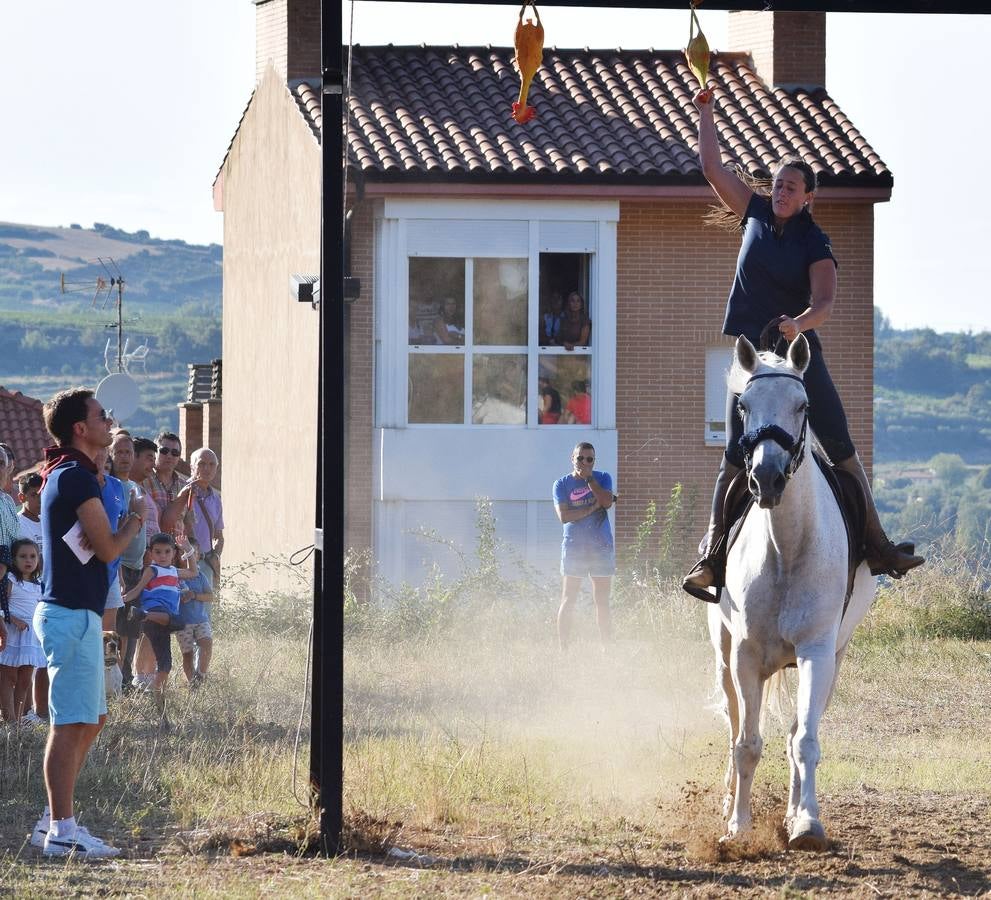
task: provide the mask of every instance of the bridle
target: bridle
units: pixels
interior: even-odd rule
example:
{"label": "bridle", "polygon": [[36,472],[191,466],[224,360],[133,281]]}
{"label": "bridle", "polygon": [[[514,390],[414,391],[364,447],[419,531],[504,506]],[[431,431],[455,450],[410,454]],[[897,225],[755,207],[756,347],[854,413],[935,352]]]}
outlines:
{"label": "bridle", "polygon": [[[787,431],[776,424],[766,424],[741,436],[738,444],[743,453],[748,480],[751,472],[753,454],[759,444],[766,440],[772,440],[779,444],[789,455],[789,460],[784,473],[786,480],[791,478],[803,461],[805,453],[808,419],[808,404],[806,403],[801,429],[797,439],[791,436]],[[767,372],[750,376],[746,386],[757,379],[778,377],[789,378],[804,385],[803,379],[799,376],[783,372]]]}

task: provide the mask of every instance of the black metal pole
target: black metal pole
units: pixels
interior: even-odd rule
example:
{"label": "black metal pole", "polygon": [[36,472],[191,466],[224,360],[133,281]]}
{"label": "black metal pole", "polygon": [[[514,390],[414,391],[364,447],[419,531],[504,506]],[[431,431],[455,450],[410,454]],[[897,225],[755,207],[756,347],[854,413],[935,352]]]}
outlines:
{"label": "black metal pole", "polygon": [[321,850],[331,855],[340,849],[343,812],[343,594],[344,586],[345,404],[343,264],[343,97],[342,0],[321,0],[322,106],[322,190],[321,265],[319,315],[320,341],[317,448],[316,531],[314,562],[314,607],[310,758],[311,783],[319,812]]}

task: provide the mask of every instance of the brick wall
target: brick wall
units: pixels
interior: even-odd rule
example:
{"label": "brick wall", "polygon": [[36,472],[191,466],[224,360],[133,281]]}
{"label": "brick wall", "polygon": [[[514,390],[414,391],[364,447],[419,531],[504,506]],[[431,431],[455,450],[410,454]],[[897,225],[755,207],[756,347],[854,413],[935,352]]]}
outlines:
{"label": "brick wall", "polygon": [[757,74],[769,85],[825,86],[825,49],[826,23],[825,12],[767,12],[734,11],[729,13],[728,28],[728,50],[749,52],[752,56]]}
{"label": "brick wall", "polygon": [[179,435],[187,460],[195,450],[203,446],[203,405],[199,403],[192,403],[188,402],[179,404]]}
{"label": "brick wall", "polygon": [[287,0],[263,0],[256,5],[256,82],[260,81],[270,60],[278,72],[284,73],[286,69],[287,24]]}
{"label": "brick wall", "polygon": [[[702,225],[701,216],[707,205],[690,201],[662,203],[622,202],[618,232],[617,315],[617,420],[619,431],[619,472],[623,498],[616,511],[617,538],[621,545],[631,541],[651,499],[662,512],[676,482],[683,485],[686,505],[679,551],[687,554],[700,535],[708,514],[711,489],[722,449],[704,446],[705,347],[732,344],[721,335],[722,320],[739,245],[738,235]],[[833,316],[821,335],[828,364],[846,408],[853,438],[868,466],[872,442],[873,208],[869,203],[817,203],[815,215],[830,236],[840,265],[838,294]]]}
{"label": "brick wall", "polygon": [[287,80],[318,77],[321,73],[320,56],[320,0],[260,0],[256,5],[256,81],[260,81],[270,59],[276,68]]}
{"label": "brick wall", "polygon": [[[224,493],[226,532],[225,560],[235,567],[252,561],[253,555],[285,557],[313,541],[318,367],[318,313],[289,296],[289,274],[320,272],[320,149],[278,74],[269,71],[260,84],[226,162],[224,196],[224,399],[204,403],[203,428],[206,446],[211,444],[224,406],[224,459],[237,478],[230,478]],[[358,204],[352,227],[352,273],[362,280],[362,296],[349,307],[351,336],[346,372],[349,401],[346,545],[360,549],[370,547],[372,522],[373,272],[373,224],[371,204]],[[252,589],[286,588],[290,583],[278,569],[261,567],[252,577]]]}
{"label": "brick wall", "polygon": [[320,0],[289,0],[289,13],[286,74],[288,80],[319,77],[322,71],[320,53],[321,30],[320,25],[321,5]]}
{"label": "brick wall", "polygon": [[216,482],[217,486],[221,486],[221,475],[223,464],[222,426],[222,414],[223,410],[222,399],[210,399],[203,404],[202,439],[202,446],[214,451],[220,464],[218,470]]}
{"label": "brick wall", "polygon": [[[289,274],[320,272],[320,147],[288,92],[282,75],[269,69],[259,84],[224,167],[223,466],[238,475],[224,480],[225,562],[234,568],[266,555],[284,558],[313,542],[315,482],[318,336],[318,313],[290,296]],[[263,567],[252,573],[252,589],[261,591],[292,586],[283,568]]]}

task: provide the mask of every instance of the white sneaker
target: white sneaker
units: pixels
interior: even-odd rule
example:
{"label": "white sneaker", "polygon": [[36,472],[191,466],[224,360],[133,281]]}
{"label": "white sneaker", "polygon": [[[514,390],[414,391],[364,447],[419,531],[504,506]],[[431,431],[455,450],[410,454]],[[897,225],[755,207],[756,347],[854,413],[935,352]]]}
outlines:
{"label": "white sneaker", "polygon": [[45,839],[48,833],[50,820],[45,817],[41,817],[37,822],[32,833],[30,841],[30,845],[40,849],[44,847]]}
{"label": "white sneaker", "polygon": [[21,717],[20,722],[21,725],[37,725],[41,724],[45,725],[49,725],[49,720],[41,718],[33,709],[29,710]]}
{"label": "white sneaker", "polygon": [[118,848],[112,847],[89,833],[85,827],[77,826],[75,834],[72,838],[55,837],[49,832],[44,839],[43,852],[44,856],[63,856],[72,855],[88,858],[110,858],[118,856],[121,852]]}

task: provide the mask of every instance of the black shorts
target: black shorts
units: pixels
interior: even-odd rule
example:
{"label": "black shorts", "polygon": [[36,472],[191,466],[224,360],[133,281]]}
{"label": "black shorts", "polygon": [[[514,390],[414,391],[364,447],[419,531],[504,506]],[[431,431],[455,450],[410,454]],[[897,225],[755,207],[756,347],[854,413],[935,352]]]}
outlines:
{"label": "black shorts", "polygon": [[[853,456],[856,450],[849,433],[847,419],[840,398],[826,366],[818,342],[814,341],[810,343],[811,358],[804,376],[804,382],[809,402],[809,425],[815,436],[832,463],[839,463]],[[727,443],[725,454],[727,461],[738,468],[742,468],[745,464],[743,453],[739,446],[739,440],[743,432],[743,423],[737,409],[737,396],[728,390],[726,407]]]}
{"label": "black shorts", "polygon": [[150,642],[154,653],[159,672],[170,672],[172,668],[171,633],[168,627],[153,622],[145,621],[142,626],[142,630]]}

